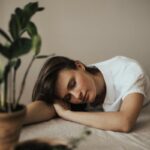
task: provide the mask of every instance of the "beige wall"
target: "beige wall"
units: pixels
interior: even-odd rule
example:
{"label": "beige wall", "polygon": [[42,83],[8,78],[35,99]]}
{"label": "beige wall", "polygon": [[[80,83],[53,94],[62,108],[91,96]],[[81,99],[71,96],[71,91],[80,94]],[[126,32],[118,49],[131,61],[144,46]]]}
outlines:
{"label": "beige wall", "polygon": [[[42,51],[40,52],[49,54],[51,53],[55,53],[58,55],[64,55],[72,58],[81,60],[87,64],[92,63],[109,58],[116,55],[123,55],[132,57],[137,59],[147,70],[150,75],[150,63],[149,59],[150,53],[150,0],[39,0],[39,5],[45,7],[44,11],[39,13],[33,18],[37,25],[41,34],[43,42]],[[3,21],[0,22],[0,26],[6,29],[7,25],[10,15],[13,11],[16,6],[22,6],[30,0],[12,0],[14,1],[6,0],[0,0],[0,8],[2,7],[0,15]],[[30,101],[31,93],[33,86],[41,65],[42,61],[38,62],[35,62],[30,73],[28,77],[27,85],[23,97],[23,102],[26,103]],[[23,72],[28,62],[31,55],[23,57],[24,62],[22,70],[20,70],[19,74],[18,81],[20,81]]]}

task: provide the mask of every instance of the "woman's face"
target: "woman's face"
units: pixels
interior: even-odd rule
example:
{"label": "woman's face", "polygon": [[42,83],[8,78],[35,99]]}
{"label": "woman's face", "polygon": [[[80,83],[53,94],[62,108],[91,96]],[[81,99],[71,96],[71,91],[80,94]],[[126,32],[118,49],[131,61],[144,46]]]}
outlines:
{"label": "woman's face", "polygon": [[94,102],[95,99],[97,94],[96,84],[94,79],[92,75],[86,71],[85,72],[85,67],[81,64],[79,64],[76,70],[72,69],[67,69],[63,70],[59,73],[57,82],[56,83],[56,95],[61,99],[70,103],[76,104],[83,103],[90,103]]}

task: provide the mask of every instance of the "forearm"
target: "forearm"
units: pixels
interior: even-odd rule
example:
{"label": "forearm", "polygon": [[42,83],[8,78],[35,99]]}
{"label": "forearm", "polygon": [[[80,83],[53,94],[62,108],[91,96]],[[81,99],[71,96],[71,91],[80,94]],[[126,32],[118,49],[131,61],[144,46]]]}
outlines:
{"label": "forearm", "polygon": [[61,117],[67,120],[73,121],[79,123],[92,127],[101,129],[106,130],[119,131],[123,132],[126,131],[126,121],[121,112],[78,112],[68,111]]}
{"label": "forearm", "polygon": [[52,118],[56,115],[55,109],[54,109],[53,105],[50,106],[45,103],[45,102],[40,101],[37,101],[33,102],[28,105],[27,106],[27,112],[24,123],[26,126],[26,124],[30,124],[39,122],[48,120]]}

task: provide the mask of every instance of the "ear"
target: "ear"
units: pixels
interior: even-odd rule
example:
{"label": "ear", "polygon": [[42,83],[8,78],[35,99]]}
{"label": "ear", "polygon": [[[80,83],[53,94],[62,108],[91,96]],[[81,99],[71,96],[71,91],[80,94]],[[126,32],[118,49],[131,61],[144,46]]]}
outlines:
{"label": "ear", "polygon": [[77,69],[85,70],[85,65],[81,62],[77,60],[75,62]]}

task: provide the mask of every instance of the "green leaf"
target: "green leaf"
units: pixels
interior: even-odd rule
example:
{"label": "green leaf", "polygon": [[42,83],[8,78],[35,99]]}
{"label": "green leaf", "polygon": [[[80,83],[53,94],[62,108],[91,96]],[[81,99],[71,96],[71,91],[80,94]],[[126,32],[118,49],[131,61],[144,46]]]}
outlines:
{"label": "green leaf", "polygon": [[11,39],[4,30],[0,29],[0,33],[7,41],[11,43],[13,41]]}
{"label": "green leaf", "polygon": [[49,57],[48,55],[41,55],[34,57],[37,59],[41,59]]}
{"label": "green leaf", "polygon": [[29,11],[30,9],[30,15],[32,16],[36,11],[40,11],[44,10],[44,7],[39,7],[39,6],[38,2],[30,2],[32,3],[28,3],[24,8],[25,12],[26,10]]}
{"label": "green leaf", "polygon": [[[43,7],[39,7],[39,6],[38,2],[32,2],[28,3],[26,6],[25,4],[24,10],[28,9],[37,10],[40,11],[44,9]],[[40,10],[38,10],[38,9],[39,9]]]}
{"label": "green leaf", "polygon": [[33,22],[29,22],[26,28],[27,31],[30,37],[34,37],[32,36],[37,35],[37,30],[36,26]]}
{"label": "green leaf", "polygon": [[31,49],[32,43],[32,41],[30,39],[26,38],[21,38],[17,40],[11,45],[11,47],[10,48],[12,52],[11,55],[11,59],[14,58],[21,56],[28,53]]}
{"label": "green leaf", "polygon": [[21,30],[26,27],[27,22],[26,21],[24,15],[23,10],[19,8],[16,8],[15,11],[15,13],[17,17],[19,22],[19,26],[20,28],[19,29]]}
{"label": "green leaf", "polygon": [[34,58],[38,59],[41,59],[51,57],[55,56],[55,54],[52,54],[48,55],[38,55]]}
{"label": "green leaf", "polygon": [[30,35],[32,34],[36,34],[37,32],[36,26],[32,23],[29,23],[32,16],[38,11],[40,11],[44,9],[44,8],[38,6],[38,2],[32,2],[34,3],[29,3],[22,9],[17,7],[15,10],[15,14],[12,14],[11,17],[9,24],[9,31],[11,35],[14,40],[14,41],[22,35],[26,30],[25,31],[26,26],[30,26],[30,28],[28,27],[29,29],[28,30]]}
{"label": "green leaf", "polygon": [[9,47],[7,46],[3,46],[5,45],[0,44],[0,53],[5,57],[8,59],[10,59],[11,55],[11,52]]}
{"label": "green leaf", "polygon": [[38,55],[40,53],[41,45],[41,39],[39,35],[35,35],[34,37],[33,35],[32,42],[32,49],[35,55]]}
{"label": "green leaf", "polygon": [[38,6],[38,2],[30,2],[32,3],[28,3],[24,8],[24,11],[26,15],[26,16],[28,19],[29,21],[31,17],[38,11],[40,11],[44,9],[45,8],[39,7]]}
{"label": "green leaf", "polygon": [[15,40],[19,37],[19,33],[20,29],[19,20],[17,16],[17,15],[12,14],[11,17],[11,19],[9,23],[9,32],[10,32],[13,39]]}
{"label": "green leaf", "polygon": [[46,8],[43,7],[40,7],[39,6],[38,11],[42,11]]}

